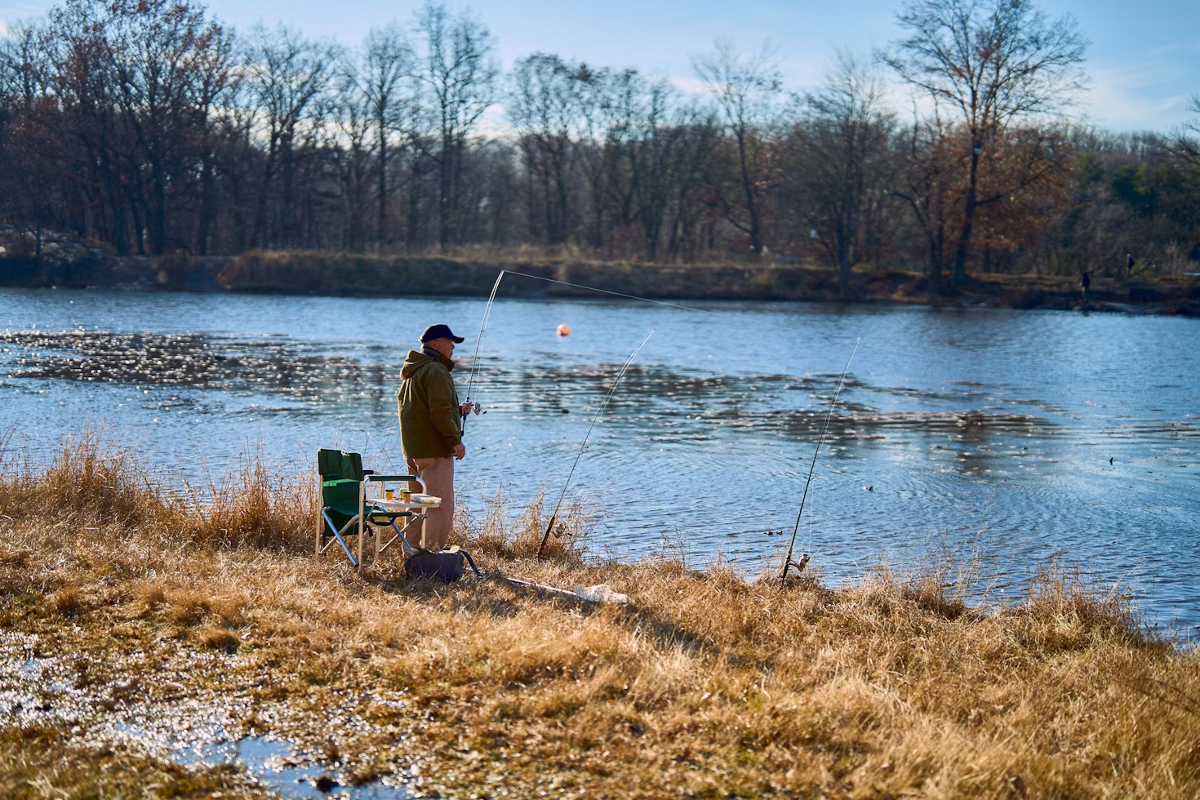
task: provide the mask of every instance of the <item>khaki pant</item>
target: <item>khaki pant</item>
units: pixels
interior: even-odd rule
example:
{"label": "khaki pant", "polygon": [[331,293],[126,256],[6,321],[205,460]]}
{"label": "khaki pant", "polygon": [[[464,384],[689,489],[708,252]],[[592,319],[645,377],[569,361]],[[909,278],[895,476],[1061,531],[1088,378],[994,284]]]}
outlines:
{"label": "khaki pant", "polygon": [[[407,466],[411,474],[425,481],[428,493],[441,499],[440,508],[428,509],[426,518],[422,525],[422,534],[419,542],[412,537],[408,537],[410,542],[435,552],[443,550],[448,544],[454,513],[454,460],[452,456],[438,458],[406,459]],[[411,492],[421,492],[420,484],[409,482],[408,487]]]}

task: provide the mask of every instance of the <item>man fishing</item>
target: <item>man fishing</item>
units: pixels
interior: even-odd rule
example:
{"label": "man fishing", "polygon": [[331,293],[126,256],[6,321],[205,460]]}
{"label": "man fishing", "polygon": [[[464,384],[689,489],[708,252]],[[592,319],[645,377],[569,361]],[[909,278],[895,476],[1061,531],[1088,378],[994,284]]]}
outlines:
{"label": "man fishing", "polygon": [[[402,450],[409,472],[425,481],[428,493],[441,498],[441,507],[429,510],[422,527],[421,547],[436,552],[447,546],[454,515],[454,461],[465,457],[465,447],[462,441],[462,419],[473,410],[470,401],[460,404],[450,372],[456,364],[452,359],[455,345],[464,341],[462,337],[455,336],[446,324],[435,324],[428,327],[421,336],[422,351],[409,350],[401,372],[402,381],[398,394],[398,410]],[[410,491],[420,491],[419,484],[409,483]]]}

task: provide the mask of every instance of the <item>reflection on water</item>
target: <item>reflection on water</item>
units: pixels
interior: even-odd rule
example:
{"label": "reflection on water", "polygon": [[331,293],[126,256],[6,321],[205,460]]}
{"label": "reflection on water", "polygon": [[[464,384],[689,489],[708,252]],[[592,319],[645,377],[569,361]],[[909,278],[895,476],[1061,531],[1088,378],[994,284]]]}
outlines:
{"label": "reflection on water", "polygon": [[[817,439],[853,341],[863,339],[827,429],[797,543],[832,581],[859,574],[885,554],[904,562],[943,546],[981,560],[1007,593],[1050,558],[1064,557],[1107,585],[1124,580],[1159,624],[1200,625],[1200,601],[1190,588],[1200,557],[1194,534],[1200,514],[1200,321],[1040,312],[881,309],[779,304],[713,304],[713,315],[629,303],[502,300],[494,304],[472,391],[490,413],[469,420],[459,484],[469,507],[503,487],[519,500],[560,491],[587,429],[629,353],[651,327],[659,330],[631,366],[581,460],[570,490],[604,509],[593,549],[622,559],[679,547],[697,564],[719,557],[752,572],[787,539],[764,532],[792,528]],[[394,401],[400,363],[426,323],[445,320],[460,333],[478,324],[482,300],[373,300],[1,291],[0,388],[4,428],[15,428],[19,445],[47,449],[89,421],[108,425],[157,460],[187,472],[225,468],[259,447],[280,465],[308,468],[316,447],[333,445],[362,450],[374,467],[399,462]],[[464,397],[471,366],[464,362],[455,374]],[[555,336],[559,321],[572,324],[571,337]]]}
{"label": "reflection on water", "polygon": [[383,377],[377,365],[375,375],[365,374],[363,366],[353,357],[308,352],[304,344],[277,340],[243,341],[228,338],[216,340],[198,334],[162,335],[152,333],[122,334],[100,331],[77,330],[54,332],[6,331],[0,334],[0,345],[18,345],[30,354],[18,358],[12,377],[149,385],[214,388],[234,392],[263,391],[282,394],[297,400],[316,401],[331,394],[350,397],[373,376],[377,382]]}
{"label": "reflection on water", "polygon": [[[334,772],[312,757],[297,756],[295,747],[288,742],[252,736],[233,741],[225,741],[200,747],[194,751],[199,760],[211,764],[230,764],[244,768],[260,784],[282,797],[312,800],[327,797],[343,798],[343,800],[402,800],[409,795],[402,786],[390,786],[374,783],[363,785],[345,785]],[[189,753],[183,751],[181,760],[186,761]]]}

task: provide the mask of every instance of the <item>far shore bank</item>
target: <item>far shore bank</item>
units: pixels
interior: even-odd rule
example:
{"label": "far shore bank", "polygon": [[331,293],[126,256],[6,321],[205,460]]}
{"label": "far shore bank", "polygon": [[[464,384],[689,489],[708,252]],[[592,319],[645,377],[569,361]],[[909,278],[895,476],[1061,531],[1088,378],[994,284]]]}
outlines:
{"label": "far shore bank", "polygon": [[288,252],[252,252],[234,257],[150,256],[118,257],[82,251],[42,267],[0,255],[0,285],[9,286],[368,297],[439,296],[488,296],[501,269],[509,273],[498,289],[498,297],[599,297],[585,286],[615,293],[668,301],[796,301],[1102,311],[1200,316],[1200,275],[1165,276],[1093,277],[1086,302],[1078,277],[978,274],[955,287],[947,275],[942,295],[930,296],[927,276],[918,272],[855,268],[848,294],[841,295],[835,270],[766,260],[758,264],[672,265],[537,259],[476,259],[441,256],[382,256],[310,251]]}

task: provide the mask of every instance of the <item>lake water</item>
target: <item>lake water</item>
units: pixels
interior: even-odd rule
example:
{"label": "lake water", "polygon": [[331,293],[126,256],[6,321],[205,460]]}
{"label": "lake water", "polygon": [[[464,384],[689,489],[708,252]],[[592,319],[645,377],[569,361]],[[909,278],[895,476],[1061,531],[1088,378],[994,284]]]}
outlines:
{"label": "lake water", "polygon": [[[467,422],[468,458],[459,465],[460,496],[476,510],[502,487],[520,503],[543,491],[556,500],[597,410],[630,352],[654,329],[593,432],[567,493],[601,510],[591,547],[602,555],[633,559],[668,546],[698,566],[719,557],[750,573],[787,538],[764,532],[793,529],[825,411],[856,340],[861,339],[816,465],[797,545],[831,583],[864,573],[882,558],[908,565],[942,549],[978,559],[985,575],[998,575],[997,597],[1055,557],[1105,586],[1120,582],[1154,623],[1190,634],[1200,623],[1200,452],[1200,320],[1070,312],[782,304],[699,304],[707,313],[632,301],[496,300],[482,344],[472,397],[489,410]],[[0,289],[0,429],[15,432],[10,445],[48,454],[69,433],[103,425],[153,462],[193,477],[235,468],[257,450],[282,468],[309,468],[320,445],[361,450],[375,468],[400,463],[395,405],[399,366],[425,325],[444,320],[465,338],[456,375],[464,399],[484,299],[356,299]],[[560,322],[574,329],[569,338],[555,335]]]}

